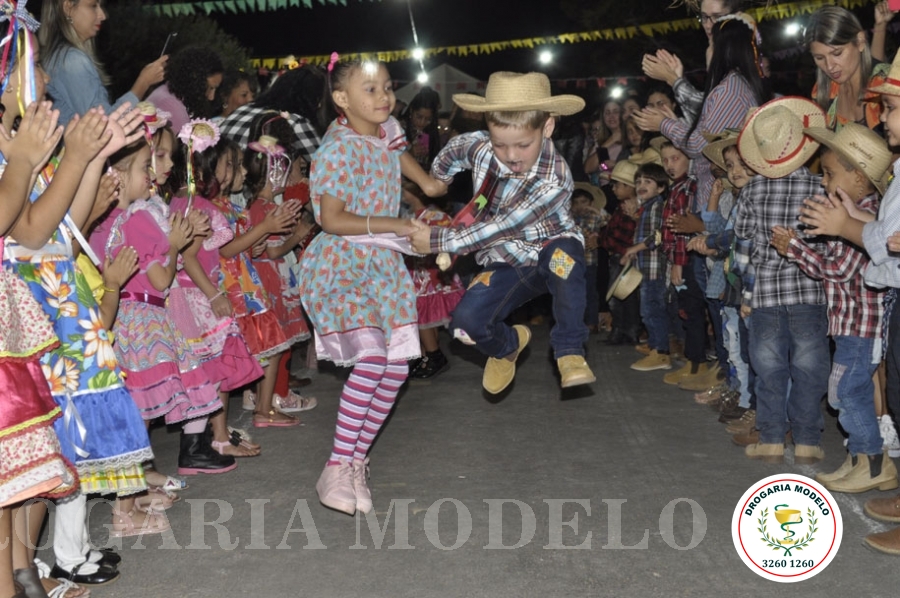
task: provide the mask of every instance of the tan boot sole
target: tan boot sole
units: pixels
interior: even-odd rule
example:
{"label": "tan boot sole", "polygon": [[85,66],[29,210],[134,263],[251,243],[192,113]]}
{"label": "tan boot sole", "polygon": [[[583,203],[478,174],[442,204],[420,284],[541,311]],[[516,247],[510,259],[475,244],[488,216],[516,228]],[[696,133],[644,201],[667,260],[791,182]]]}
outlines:
{"label": "tan boot sole", "polygon": [[900,549],[889,548],[878,545],[874,543],[870,542],[868,538],[864,538],[864,545],[871,549],[872,549],[883,554],[900,555]]}
{"label": "tan boot sole", "polygon": [[879,514],[874,512],[869,509],[868,505],[864,505],[864,511],[867,516],[873,519],[884,522],[893,523],[900,523],[900,516],[887,516]]}
{"label": "tan boot sole", "polygon": [[873,482],[867,485],[854,488],[847,488],[841,489],[839,485],[835,487],[837,481],[823,483],[823,486],[830,491],[851,494],[855,494],[867,492],[876,489],[883,491],[893,490],[900,487],[900,482],[896,478],[892,480],[887,480],[880,482]]}
{"label": "tan boot sole", "polygon": [[561,381],[561,388],[567,388],[586,384],[590,384],[596,381],[596,376],[592,375],[589,376],[585,374],[570,376],[566,379]]}

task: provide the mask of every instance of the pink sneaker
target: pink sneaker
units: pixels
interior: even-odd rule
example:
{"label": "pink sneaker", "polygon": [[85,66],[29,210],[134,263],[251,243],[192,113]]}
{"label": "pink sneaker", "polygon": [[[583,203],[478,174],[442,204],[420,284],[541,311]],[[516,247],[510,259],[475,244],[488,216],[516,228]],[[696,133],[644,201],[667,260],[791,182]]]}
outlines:
{"label": "pink sneaker", "polygon": [[352,466],[353,483],[353,487],[356,497],[356,509],[363,513],[370,513],[374,507],[370,490],[367,485],[366,479],[368,476],[369,469],[368,465],[369,459],[362,460],[354,459]]}
{"label": "pink sneaker", "polygon": [[350,463],[343,459],[336,465],[326,465],[316,485],[316,489],[321,503],[326,507],[352,515],[355,513],[357,499],[354,490],[354,472]]}

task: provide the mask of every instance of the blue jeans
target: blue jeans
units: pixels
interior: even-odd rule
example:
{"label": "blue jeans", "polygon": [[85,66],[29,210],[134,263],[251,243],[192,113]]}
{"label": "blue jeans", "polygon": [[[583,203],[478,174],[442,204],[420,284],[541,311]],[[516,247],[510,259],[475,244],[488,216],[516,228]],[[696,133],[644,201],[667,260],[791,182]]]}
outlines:
{"label": "blue jeans", "polygon": [[586,307],[584,317],[585,324],[589,326],[597,327],[599,322],[600,297],[597,285],[598,269],[598,265],[594,264],[585,266],[586,302]]}
{"label": "blue jeans", "polygon": [[739,307],[723,306],[722,317],[724,323],[723,332],[723,340],[728,351],[730,364],[734,371],[734,380],[728,380],[732,388],[740,391],[739,407],[750,408],[751,393],[749,384],[750,380],[750,366],[743,358],[741,348],[742,344]]}
{"label": "blue jeans", "polygon": [[518,339],[514,330],[504,322],[511,312],[529,300],[549,292],[553,298],[553,315],[555,322],[550,334],[550,341],[557,358],[569,355],[584,355],[584,345],[589,334],[584,322],[586,299],[584,249],[581,241],[571,238],[560,238],[552,241],[542,248],[537,266],[516,267],[496,263],[489,266],[477,275],[453,313],[450,328],[454,337],[467,344],[474,345],[482,352],[497,359],[518,350]]}
{"label": "blue jeans", "polygon": [[830,358],[827,336],[826,305],[790,305],[754,309],[752,315],[753,321],[749,347],[752,366],[756,374],[757,414],[756,425],[759,430],[761,443],[782,443],[788,430],[792,431],[795,444],[815,446],[819,444],[824,423],[820,403],[827,390]]}
{"label": "blue jeans", "polygon": [[874,407],[874,388],[873,375],[878,366],[877,362],[872,364],[875,339],[836,335],[832,369],[828,387],[828,400],[830,405],[839,411],[839,422],[849,436],[848,449],[851,455],[876,455],[881,453],[883,443]]}
{"label": "blue jeans", "polygon": [[640,307],[642,320],[648,333],[648,345],[650,349],[663,353],[669,353],[669,323],[666,300],[666,294],[668,282],[664,275],[656,280],[648,280],[645,276],[640,285]]}

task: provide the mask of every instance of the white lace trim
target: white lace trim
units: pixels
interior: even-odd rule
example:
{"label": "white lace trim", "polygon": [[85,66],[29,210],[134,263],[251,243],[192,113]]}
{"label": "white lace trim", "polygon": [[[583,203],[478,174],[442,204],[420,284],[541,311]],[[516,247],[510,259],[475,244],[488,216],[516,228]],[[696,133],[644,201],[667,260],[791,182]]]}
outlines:
{"label": "white lace trim", "polygon": [[141,464],[154,458],[152,450],[149,446],[133,452],[105,458],[92,460],[91,459],[80,461],[76,464],[79,475],[87,475],[111,470],[122,469]]}

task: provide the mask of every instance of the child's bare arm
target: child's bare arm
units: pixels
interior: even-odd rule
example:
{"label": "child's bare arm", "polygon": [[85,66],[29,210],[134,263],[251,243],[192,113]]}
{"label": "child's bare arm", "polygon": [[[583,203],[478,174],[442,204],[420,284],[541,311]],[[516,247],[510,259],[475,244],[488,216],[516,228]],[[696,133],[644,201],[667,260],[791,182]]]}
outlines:
{"label": "child's bare arm", "polygon": [[401,171],[403,175],[415,183],[430,197],[441,197],[446,195],[448,188],[447,184],[434,178],[424,171],[412,155],[408,152],[404,152],[400,157]]}

